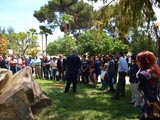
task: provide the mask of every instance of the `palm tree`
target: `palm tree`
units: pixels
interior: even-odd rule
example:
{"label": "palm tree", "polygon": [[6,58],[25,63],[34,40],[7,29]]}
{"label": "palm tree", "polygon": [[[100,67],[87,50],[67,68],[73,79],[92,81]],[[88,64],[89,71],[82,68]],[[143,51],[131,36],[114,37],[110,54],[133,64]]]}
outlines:
{"label": "palm tree", "polygon": [[[45,34],[46,46],[45,46],[47,49],[47,45],[48,39],[47,41],[48,34],[52,34],[52,30],[47,28],[48,27],[43,26],[39,26],[40,29],[42,33],[43,33],[42,35],[42,48],[43,46],[43,34],[44,34]],[[42,50],[43,52],[43,49]],[[46,54],[47,56],[47,53]]]}
{"label": "palm tree", "polygon": [[70,24],[74,22],[74,19],[72,15],[64,14],[62,14],[59,20],[60,24],[63,26],[64,32],[65,34],[69,34],[69,32],[71,28]]}
{"label": "palm tree", "polygon": [[44,32],[41,30],[39,34],[41,35],[42,47],[42,54],[44,54],[44,50],[43,45],[44,47],[43,42],[43,36]]}

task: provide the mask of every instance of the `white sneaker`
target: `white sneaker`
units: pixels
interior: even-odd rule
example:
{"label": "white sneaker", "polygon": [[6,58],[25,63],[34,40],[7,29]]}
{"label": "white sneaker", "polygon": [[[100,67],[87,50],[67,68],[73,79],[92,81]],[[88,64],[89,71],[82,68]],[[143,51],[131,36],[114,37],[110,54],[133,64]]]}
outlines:
{"label": "white sneaker", "polygon": [[135,102],[136,101],[132,100],[128,103],[130,104],[134,104]]}
{"label": "white sneaker", "polygon": [[141,105],[142,104],[136,103],[134,103],[134,107],[140,107]]}

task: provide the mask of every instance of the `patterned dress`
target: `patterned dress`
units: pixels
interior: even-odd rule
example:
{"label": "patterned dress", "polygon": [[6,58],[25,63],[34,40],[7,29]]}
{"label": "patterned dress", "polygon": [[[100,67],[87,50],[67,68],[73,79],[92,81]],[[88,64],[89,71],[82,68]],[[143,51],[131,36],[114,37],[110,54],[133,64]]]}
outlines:
{"label": "patterned dress", "polygon": [[141,94],[143,98],[143,102],[141,118],[143,120],[143,119],[158,120],[158,119],[160,120],[160,109],[159,92],[159,78],[155,77],[155,76],[151,71],[147,70],[139,70],[139,72],[137,73],[139,80],[139,89]]}

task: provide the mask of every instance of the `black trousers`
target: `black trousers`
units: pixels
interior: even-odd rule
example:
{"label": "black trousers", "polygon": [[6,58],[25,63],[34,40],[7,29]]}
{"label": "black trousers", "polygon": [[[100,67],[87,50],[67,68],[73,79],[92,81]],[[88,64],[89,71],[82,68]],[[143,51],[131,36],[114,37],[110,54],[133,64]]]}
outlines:
{"label": "black trousers", "polygon": [[117,86],[116,93],[116,97],[119,97],[121,94],[121,96],[125,96],[125,84],[126,80],[125,82],[126,72],[119,72],[119,76]]}
{"label": "black trousers", "polygon": [[76,73],[67,73],[66,76],[67,83],[66,84],[65,91],[63,92],[68,92],[70,87],[71,83],[73,84],[72,90],[74,91],[72,92],[76,92],[77,84],[77,78],[78,74]]}
{"label": "black trousers", "polygon": [[84,84],[88,84],[89,82],[89,75],[87,70],[86,72],[82,72],[81,77],[82,75],[82,83]]}

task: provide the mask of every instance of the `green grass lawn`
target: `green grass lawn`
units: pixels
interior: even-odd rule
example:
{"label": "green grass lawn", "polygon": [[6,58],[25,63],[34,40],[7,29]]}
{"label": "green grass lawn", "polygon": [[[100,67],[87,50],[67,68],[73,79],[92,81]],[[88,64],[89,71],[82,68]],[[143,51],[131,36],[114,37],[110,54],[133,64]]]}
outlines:
{"label": "green grass lawn", "polygon": [[[106,91],[101,91],[103,90],[93,88],[90,86],[85,85],[85,86],[79,83],[77,87],[77,93],[72,93],[71,87],[69,93],[63,93],[64,89],[63,87],[59,87],[54,85],[55,84],[60,84],[65,85],[65,82],[61,81],[41,80],[36,80],[44,91],[45,91],[52,100],[53,101],[53,105],[43,109],[41,112],[35,115],[36,120],[138,120],[137,116],[138,116],[140,112],[140,108],[134,108],[133,105],[129,105],[130,97],[130,90],[129,85],[127,85],[126,96],[127,97],[121,98],[119,99],[121,100],[111,100],[110,98],[113,94],[106,93]],[[98,84],[98,85],[100,89],[101,84]]]}

